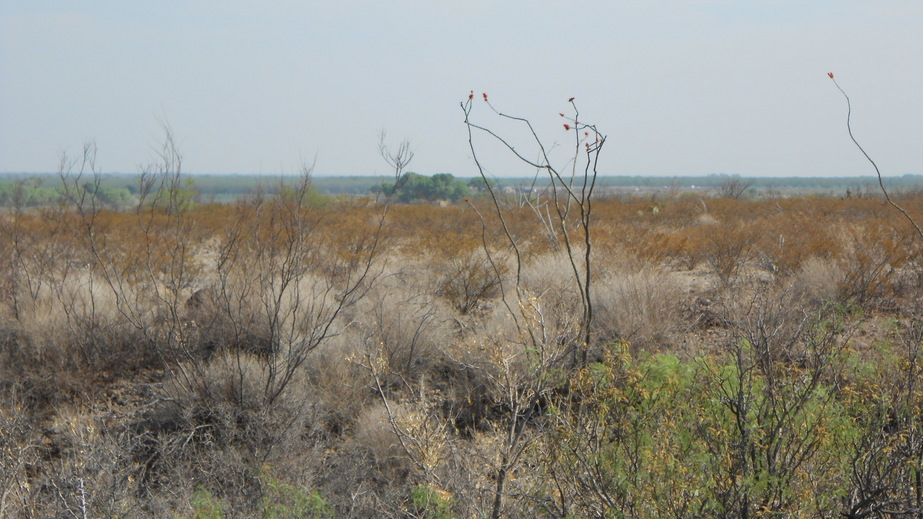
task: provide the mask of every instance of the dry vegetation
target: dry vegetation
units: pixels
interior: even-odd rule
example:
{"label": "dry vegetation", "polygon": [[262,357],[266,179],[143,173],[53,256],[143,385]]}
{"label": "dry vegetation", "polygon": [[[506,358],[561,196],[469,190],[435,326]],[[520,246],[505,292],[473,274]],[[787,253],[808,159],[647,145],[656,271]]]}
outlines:
{"label": "dry vegetation", "polygon": [[[61,161],[65,203],[32,211],[15,204],[0,220],[0,517],[557,517],[889,517],[923,515],[923,349],[923,268],[921,264],[923,196],[877,199],[793,198],[747,202],[739,185],[715,198],[684,197],[593,199],[597,159],[606,139],[593,127],[561,114],[576,146],[566,174],[553,168],[537,135],[531,131],[541,160],[532,163],[496,133],[471,122],[474,92],[462,106],[477,167],[476,135],[490,138],[548,177],[547,189],[501,194],[485,178],[482,195],[459,206],[393,205],[412,154],[406,142],[393,152],[382,143],[381,154],[395,171],[395,185],[377,199],[328,199],[312,189],[308,167],[301,183],[271,198],[257,194],[230,205],[196,205],[168,130],[158,163],[143,171],[132,210],[105,209],[91,145],[80,163]],[[531,128],[527,120],[493,111],[500,120]]]}
{"label": "dry vegetation", "polygon": [[[582,286],[574,282],[572,259],[584,251],[537,217],[537,199],[498,199],[505,220],[494,219],[489,198],[449,207],[321,200],[296,192],[277,198],[195,207],[185,202],[171,163],[142,179],[141,200],[133,211],[103,211],[74,179],[68,205],[36,211],[11,211],[0,216],[0,516],[7,517],[881,517],[919,513],[923,506],[923,395],[921,372],[920,246],[909,223],[879,199],[794,198],[765,201],[686,198],[599,200],[593,204],[591,320],[586,320]],[[923,221],[923,197],[901,199],[910,214]],[[564,218],[579,228],[579,214]]]}

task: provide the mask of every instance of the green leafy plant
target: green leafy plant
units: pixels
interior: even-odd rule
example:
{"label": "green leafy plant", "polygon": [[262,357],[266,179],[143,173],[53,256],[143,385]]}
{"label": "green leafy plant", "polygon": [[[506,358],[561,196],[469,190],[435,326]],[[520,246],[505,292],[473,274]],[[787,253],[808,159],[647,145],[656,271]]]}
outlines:
{"label": "green leafy plant", "polygon": [[225,505],[220,500],[216,498],[205,488],[200,486],[195,492],[192,497],[191,503],[193,508],[193,512],[192,519],[220,519],[224,517],[224,513]]}
{"label": "green leafy plant", "polygon": [[443,491],[430,485],[421,484],[414,487],[411,497],[416,516],[427,519],[450,519],[454,517],[452,513],[453,500],[452,497]]}
{"label": "green leafy plant", "polygon": [[304,487],[283,483],[271,475],[271,466],[265,465],[260,472],[259,479],[263,488],[263,497],[260,504],[263,519],[320,519],[333,517],[334,513],[330,504],[318,491],[310,491]]}

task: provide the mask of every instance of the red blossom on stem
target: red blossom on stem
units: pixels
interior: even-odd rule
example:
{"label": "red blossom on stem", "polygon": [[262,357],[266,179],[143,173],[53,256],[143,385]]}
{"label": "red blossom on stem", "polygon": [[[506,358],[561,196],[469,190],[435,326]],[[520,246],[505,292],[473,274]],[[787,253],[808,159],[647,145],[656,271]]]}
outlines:
{"label": "red blossom on stem", "polygon": [[473,90],[471,90],[469,96],[469,100],[472,100],[474,97]]}
{"label": "red blossom on stem", "polygon": [[573,102],[575,98],[574,97],[570,97],[572,98],[569,98],[568,102],[572,102],[571,103]]}
{"label": "red blossom on stem", "polygon": [[828,76],[832,79],[834,78],[834,73],[830,72],[828,72]]}
{"label": "red blossom on stem", "polygon": [[488,95],[485,93],[483,93],[483,98],[485,102],[488,100]]}
{"label": "red blossom on stem", "polygon": [[563,126],[564,126],[565,130],[570,130],[570,125],[565,123]]}
{"label": "red blossom on stem", "polygon": [[469,202],[469,198],[464,198],[464,202],[468,203]]}
{"label": "red blossom on stem", "polygon": [[565,114],[561,113],[558,114],[562,117],[565,117]]}

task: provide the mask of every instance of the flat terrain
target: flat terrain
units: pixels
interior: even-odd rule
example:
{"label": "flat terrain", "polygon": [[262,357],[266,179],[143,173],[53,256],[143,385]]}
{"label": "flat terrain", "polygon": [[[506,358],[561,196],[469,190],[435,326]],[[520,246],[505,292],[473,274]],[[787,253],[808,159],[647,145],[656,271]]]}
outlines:
{"label": "flat terrain", "polygon": [[[745,177],[734,175],[713,174],[702,176],[599,176],[597,180],[597,197],[630,196],[720,196],[755,199],[816,195],[842,197],[879,196],[878,178],[872,176],[854,177]],[[236,174],[222,175],[209,174],[187,176],[202,202],[230,202],[257,192],[278,193],[281,186],[297,186],[301,177],[291,175],[249,174]],[[394,179],[387,176],[357,176],[318,176],[313,178],[313,185],[319,192],[329,195],[368,196],[373,189]],[[10,206],[17,183],[29,190],[41,188],[36,202],[44,200],[61,186],[61,178],[55,174],[0,173],[0,206]],[[102,175],[101,186],[109,190],[124,190],[127,194],[136,195],[138,190],[138,174],[111,173]],[[885,178],[887,188],[898,193],[923,190],[923,175],[907,175]],[[541,188],[547,186],[547,179],[519,178],[492,178],[498,187],[521,191],[536,187]],[[465,183],[473,182],[471,178],[459,177]]]}
{"label": "flat terrain", "polygon": [[[69,191],[64,203],[6,210],[0,220],[0,517],[886,517],[920,510],[923,441],[922,240],[909,220],[870,191],[832,196],[765,197],[744,191],[738,199],[678,189],[609,197],[568,208],[542,192],[507,191],[496,203],[476,192],[459,204],[391,204],[384,198],[328,196],[321,189],[289,190],[278,196],[244,196],[220,205],[184,193],[187,184],[164,184],[168,188],[137,193],[118,210],[100,201],[100,190]],[[912,218],[923,222],[923,197],[908,192],[894,198]],[[592,209],[587,228],[577,209]]]}

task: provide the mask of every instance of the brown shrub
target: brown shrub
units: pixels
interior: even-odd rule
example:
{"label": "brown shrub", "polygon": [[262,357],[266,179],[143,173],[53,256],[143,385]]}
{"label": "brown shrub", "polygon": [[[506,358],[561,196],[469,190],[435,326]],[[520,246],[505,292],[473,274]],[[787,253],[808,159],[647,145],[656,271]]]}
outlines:
{"label": "brown shrub", "polygon": [[437,294],[445,298],[463,315],[477,308],[483,303],[498,296],[500,291],[501,279],[507,272],[506,262],[494,257],[492,262],[482,250],[448,259],[448,263],[440,266],[439,283]]}
{"label": "brown shrub", "polygon": [[700,226],[690,230],[688,241],[692,255],[709,266],[722,285],[727,287],[737,280],[741,267],[750,259],[752,248],[751,234],[748,229],[740,224],[723,224],[717,223]]}
{"label": "brown shrub", "polygon": [[910,242],[906,235],[900,235],[888,224],[871,221],[865,226],[854,225],[844,228],[844,249],[838,265],[845,275],[839,286],[840,297],[863,304],[875,299],[893,297],[893,284],[895,273],[907,262]]}

